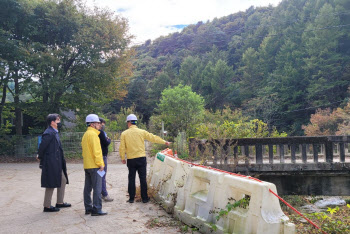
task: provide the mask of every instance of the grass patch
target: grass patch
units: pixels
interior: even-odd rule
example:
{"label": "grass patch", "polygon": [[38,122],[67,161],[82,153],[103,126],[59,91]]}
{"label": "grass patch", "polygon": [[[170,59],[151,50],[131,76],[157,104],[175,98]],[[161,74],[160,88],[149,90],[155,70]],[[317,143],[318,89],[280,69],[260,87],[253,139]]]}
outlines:
{"label": "grass patch", "polygon": [[[306,233],[310,234],[323,233],[323,231],[329,234],[333,234],[350,233],[350,205],[332,208],[328,207],[325,212],[319,212],[308,214],[303,212],[302,214],[313,222],[323,230],[321,230],[316,228],[306,220],[288,207],[283,203],[281,203],[281,207],[283,211],[290,219],[290,221],[296,225],[296,233]],[[316,197],[304,196],[283,196],[284,201],[285,200],[300,212],[300,207],[308,204],[312,204],[321,199]],[[350,199],[345,199],[346,202],[350,201]]]}

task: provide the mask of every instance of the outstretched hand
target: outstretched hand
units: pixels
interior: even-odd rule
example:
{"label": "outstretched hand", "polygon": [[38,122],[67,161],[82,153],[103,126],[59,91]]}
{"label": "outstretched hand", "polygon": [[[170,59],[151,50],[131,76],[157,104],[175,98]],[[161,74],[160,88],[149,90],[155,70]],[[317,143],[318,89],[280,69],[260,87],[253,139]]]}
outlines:
{"label": "outstretched hand", "polygon": [[169,146],[172,142],[166,142],[165,145]]}

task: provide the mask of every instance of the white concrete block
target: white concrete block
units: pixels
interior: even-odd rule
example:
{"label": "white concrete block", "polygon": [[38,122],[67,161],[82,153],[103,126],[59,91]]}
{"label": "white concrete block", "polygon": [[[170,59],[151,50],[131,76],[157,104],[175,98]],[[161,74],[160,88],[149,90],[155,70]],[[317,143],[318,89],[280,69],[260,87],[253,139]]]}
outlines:
{"label": "white concrete block", "polygon": [[157,194],[156,199],[162,202],[164,207],[168,212],[172,212],[175,205],[179,190],[183,187],[188,176],[190,169],[190,165],[174,158],[165,155],[163,163],[162,160],[162,154],[157,153],[157,158],[154,163],[154,168],[152,172],[151,180],[150,185],[157,190]]}
{"label": "white concrete block", "polygon": [[[269,191],[270,189],[277,194],[275,185],[271,183],[250,179],[247,177],[233,175],[200,166],[194,166],[188,163],[158,152],[150,174],[151,180],[151,186],[158,189],[158,194],[156,198],[162,202],[165,209],[169,212],[174,212],[175,216],[188,225],[198,227],[201,232],[206,233],[246,233],[263,234],[267,233],[272,234],[291,234],[295,233],[295,225],[289,222],[288,217],[282,212],[278,198]],[[217,221],[218,212],[222,209],[227,210],[226,206],[230,202],[231,204],[244,198],[248,200],[246,207],[236,207],[223,216]]]}

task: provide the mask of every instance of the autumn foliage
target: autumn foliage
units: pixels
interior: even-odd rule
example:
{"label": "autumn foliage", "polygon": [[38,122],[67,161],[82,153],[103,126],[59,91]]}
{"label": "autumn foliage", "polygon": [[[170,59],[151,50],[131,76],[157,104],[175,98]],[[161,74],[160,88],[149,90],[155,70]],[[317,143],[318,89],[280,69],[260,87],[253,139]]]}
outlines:
{"label": "autumn foliage", "polygon": [[324,109],[318,109],[315,114],[311,115],[310,124],[301,126],[303,127],[301,128],[305,131],[305,135],[310,136],[314,136],[337,135],[346,135],[350,134],[350,102],[343,108],[339,108],[332,110],[330,108]]}

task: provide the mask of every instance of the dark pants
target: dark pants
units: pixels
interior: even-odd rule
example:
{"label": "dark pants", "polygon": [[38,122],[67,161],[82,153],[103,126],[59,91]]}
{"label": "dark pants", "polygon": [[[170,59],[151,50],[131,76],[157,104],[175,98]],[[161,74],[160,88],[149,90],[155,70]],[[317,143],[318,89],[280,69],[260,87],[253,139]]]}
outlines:
{"label": "dark pants", "polygon": [[104,164],[105,164],[104,171],[106,172],[104,176],[102,178],[102,196],[106,197],[107,195],[108,197],[108,193],[106,187],[106,183],[107,167],[107,156],[103,156]]}
{"label": "dark pants", "polygon": [[[102,208],[102,199],[101,195],[102,185],[102,177],[96,172],[100,169],[98,168],[94,168],[90,169],[85,169],[85,176],[84,197],[84,205],[86,210],[91,210],[95,212],[100,212]],[[93,189],[93,202],[91,199],[91,192]]]}
{"label": "dark pants", "polygon": [[128,180],[128,187],[129,199],[134,199],[136,190],[135,182],[136,172],[138,172],[141,188],[141,196],[142,200],[146,200],[148,199],[147,190],[147,183],[146,179],[147,169],[147,164],[146,157],[142,157],[138,158],[132,159],[127,159],[127,166],[129,171]]}

